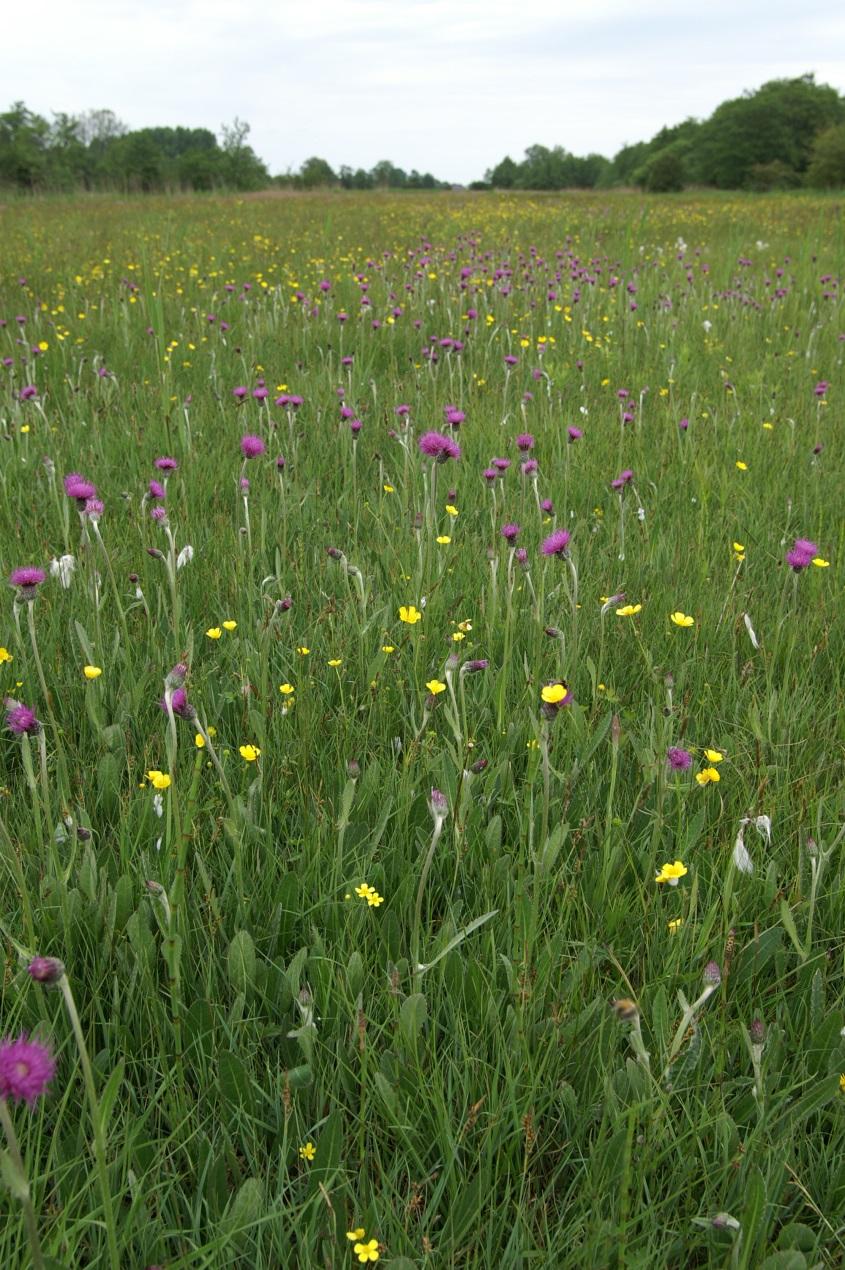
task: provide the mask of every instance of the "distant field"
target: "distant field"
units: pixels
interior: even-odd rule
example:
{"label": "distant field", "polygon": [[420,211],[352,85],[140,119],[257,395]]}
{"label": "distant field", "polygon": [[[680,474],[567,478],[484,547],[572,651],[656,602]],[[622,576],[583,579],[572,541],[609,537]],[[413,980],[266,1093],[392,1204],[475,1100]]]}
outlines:
{"label": "distant field", "polygon": [[[43,1265],[77,1267],[521,1267],[837,1267],[845,1250],[845,928],[843,688],[845,229],[842,200],[814,196],[437,195],[7,201],[0,214],[0,570],[43,569],[46,578],[10,584],[0,619],[0,846],[3,949],[0,1114],[12,1145],[0,1207],[0,1266]],[[22,1031],[56,1074],[41,1080],[11,1043]],[[57,989],[32,980],[59,970],[26,970],[35,954],[65,963]]]}

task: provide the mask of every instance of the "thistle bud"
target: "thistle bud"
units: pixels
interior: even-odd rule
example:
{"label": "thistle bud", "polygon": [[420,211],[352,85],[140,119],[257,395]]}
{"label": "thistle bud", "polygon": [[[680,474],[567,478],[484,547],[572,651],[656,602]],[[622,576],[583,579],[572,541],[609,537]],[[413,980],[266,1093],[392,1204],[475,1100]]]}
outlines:
{"label": "thistle bud", "polygon": [[705,985],[710,986],[720,986],[722,977],[720,968],[716,962],[711,960],[706,964],[703,975]]}
{"label": "thistle bud", "polygon": [[432,787],[428,803],[430,812],[435,822],[441,823],[447,817],[449,809],[448,802],[443,792]]}
{"label": "thistle bud", "polygon": [[347,774],[350,779],[357,780],[361,774],[361,768],[357,759],[352,758],[347,761]]}
{"label": "thistle bud", "polygon": [[756,1016],[752,1021],[749,1028],[749,1033],[752,1044],[761,1046],[765,1043],[766,1035],[766,1028],[764,1022]]}
{"label": "thistle bud", "polygon": [[165,677],[165,689],[177,689],[183,686],[188,673],[188,666],[183,661],[174,665]]}
{"label": "thistle bud", "polygon": [[29,964],[27,968],[29,974],[32,979],[47,986],[54,986],[65,973],[65,966],[60,960],[52,957],[37,956]]}
{"label": "thistle bud", "polygon": [[473,763],[470,768],[470,772],[477,775],[483,772],[487,768],[489,761],[484,758],[480,758]]}
{"label": "thistle bud", "polygon": [[343,553],[336,547],[331,546],[326,549],[328,557],[334,560],[341,560],[343,557]]}

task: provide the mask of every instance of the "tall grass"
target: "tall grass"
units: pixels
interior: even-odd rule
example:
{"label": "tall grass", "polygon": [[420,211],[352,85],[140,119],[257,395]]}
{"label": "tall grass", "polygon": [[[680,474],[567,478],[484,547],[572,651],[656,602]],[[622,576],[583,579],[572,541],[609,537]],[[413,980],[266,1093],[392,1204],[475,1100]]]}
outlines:
{"label": "tall grass", "polygon": [[[0,240],[1,570],[57,562],[33,600],[10,587],[0,625],[2,695],[33,707],[41,733],[2,736],[2,1034],[35,1033],[54,1047],[59,1072],[33,1110],[11,1104],[46,1265],[204,1267],[358,1265],[355,1243],[392,1266],[835,1266],[845,1247],[842,558],[843,226],[836,201],[822,198],[454,197],[58,201],[5,209]],[[30,1264],[25,1207],[8,1194],[0,1235],[2,1265]],[[67,991],[49,992],[26,973],[35,954],[61,958]],[[105,507],[98,521],[62,489],[70,471],[93,481]],[[432,428],[457,440],[462,456],[439,463],[420,453],[419,437]],[[792,569],[785,557],[797,538],[815,543],[815,563]],[[541,543],[562,527],[572,535],[565,554],[543,555]],[[688,771],[667,764],[670,746],[692,756]],[[242,436],[261,437],[265,452],[244,458]],[[512,462],[495,480],[482,475],[494,457]],[[467,416],[457,430],[443,416],[450,404]]]}

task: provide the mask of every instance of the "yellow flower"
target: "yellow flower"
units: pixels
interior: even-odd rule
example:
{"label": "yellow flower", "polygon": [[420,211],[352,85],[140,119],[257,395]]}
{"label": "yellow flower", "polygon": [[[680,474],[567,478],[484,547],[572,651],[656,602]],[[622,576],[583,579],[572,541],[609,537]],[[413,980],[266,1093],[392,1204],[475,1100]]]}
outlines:
{"label": "yellow flower", "polygon": [[472,623],[468,620],[464,620],[458,623],[458,629],[463,632],[467,633],[472,631]]}
{"label": "yellow flower", "polygon": [[744,561],[746,548],[741,542],[734,541],[732,545],[735,560],[739,562]]}
{"label": "yellow flower", "polygon": [[703,751],[706,758],[710,764],[716,764],[721,763],[724,759],[725,755],[723,752],[710,749],[706,749]]}
{"label": "yellow flower", "polygon": [[655,882],[659,884],[666,883],[672,886],[677,886],[680,878],[687,875],[688,871],[683,862],[676,859],[674,863],[666,863],[662,866],[660,871],[655,877]]}
{"label": "yellow flower", "polygon": [[243,759],[248,762],[255,762],[262,752],[258,747],[252,744],[247,744],[239,746],[239,752]]}
{"label": "yellow flower", "polygon": [[735,465],[738,470],[743,471],[747,471],[748,469],[747,464],[742,461],[736,461]]}
{"label": "yellow flower", "polygon": [[357,1242],[353,1245],[353,1251],[357,1255],[359,1263],[364,1264],[368,1262],[377,1262],[379,1259],[378,1242],[375,1238],[371,1238],[367,1243]]}
{"label": "yellow flower", "polygon": [[196,732],[194,740],[195,746],[198,750],[204,748],[206,744],[205,739],[202,734]]}
{"label": "yellow flower", "polygon": [[459,513],[457,507],[451,504],[447,504],[445,507],[447,514],[455,518]]}
{"label": "yellow flower", "polygon": [[377,907],[384,902],[384,898],[371,888],[366,898],[368,906],[373,907]]}
{"label": "yellow flower", "polygon": [[288,696],[294,693],[295,690],[292,684],[286,682],[279,686],[279,690],[283,695]]}
{"label": "yellow flower", "polygon": [[642,604],[628,604],[616,610],[616,615],[626,617],[635,615],[642,610]]}
{"label": "yellow flower", "polygon": [[212,627],[205,631],[207,637],[213,640],[217,640],[221,638],[222,632],[220,627]]}
{"label": "yellow flower", "polygon": [[694,623],[694,619],[691,615],[687,615],[680,611],[674,611],[670,616],[670,620],[676,625],[682,627],[691,627]]}
{"label": "yellow flower", "polygon": [[458,631],[453,632],[451,637],[453,642],[459,642],[463,641],[466,637],[463,632],[458,630]]}
{"label": "yellow flower", "polygon": [[562,683],[555,683],[543,687],[541,691],[541,698],[544,703],[551,704],[557,704],[561,702],[567,694],[567,687]]}
{"label": "yellow flower", "polygon": [[302,645],[297,647],[296,650],[300,655],[306,656],[310,654],[310,649],[306,646]]}
{"label": "yellow flower", "polygon": [[217,730],[213,725],[209,725],[206,729],[207,735],[211,738],[217,736]]}
{"label": "yellow flower", "polygon": [[380,647],[382,652],[388,655],[395,651],[395,646],[389,644],[385,644]]}
{"label": "yellow flower", "polygon": [[821,568],[825,568],[829,567],[830,562],[819,556],[812,558],[812,564],[816,567]]}
{"label": "yellow flower", "polygon": [[146,772],[147,778],[156,790],[161,791],[168,789],[171,784],[171,777],[157,769],[152,769]]}
{"label": "yellow flower", "polygon": [[339,667],[342,663],[342,659],[337,658],[333,658],[328,660],[327,665],[331,667]]}
{"label": "yellow flower", "polygon": [[840,1075],[839,1082],[839,1087],[841,1092],[845,1093],[845,1071]]}
{"label": "yellow flower", "polygon": [[399,617],[402,622],[412,625],[420,621],[422,617],[422,613],[418,611],[414,605],[404,606],[399,607]]}
{"label": "yellow flower", "polygon": [[224,629],[230,632],[236,629],[238,624],[237,621],[229,619],[222,623]]}
{"label": "yellow flower", "polygon": [[451,543],[451,537],[447,535],[440,535],[435,539],[439,545],[446,545]]}
{"label": "yellow flower", "polygon": [[374,889],[364,882],[357,887],[354,888],[356,895],[365,900],[371,891],[375,893]]}
{"label": "yellow flower", "polygon": [[83,669],[83,673],[86,679],[93,680],[99,677],[103,673],[102,668],[92,665],[86,665]]}
{"label": "yellow flower", "polygon": [[699,785],[703,787],[710,783],[718,783],[720,780],[720,775],[717,769],[713,767],[708,767],[697,773],[695,778]]}
{"label": "yellow flower", "polygon": [[0,646],[0,664],[7,663],[11,663],[13,660],[13,655],[4,647]]}
{"label": "yellow flower", "polygon": [[362,1240],[365,1236],[366,1232],[364,1228],[358,1228],[346,1232],[347,1239],[354,1242]]}
{"label": "yellow flower", "polygon": [[677,917],[669,921],[667,925],[670,934],[676,934],[683,923],[683,917]]}
{"label": "yellow flower", "polygon": [[310,1163],[315,1157],[316,1153],[316,1149],[313,1143],[309,1141],[305,1144],[299,1147],[298,1152],[300,1158]]}
{"label": "yellow flower", "polygon": [[395,492],[394,487],[386,482],[383,486],[384,493],[391,493]]}
{"label": "yellow flower", "polygon": [[437,695],[446,690],[446,684],[436,679],[431,680],[426,682],[426,687],[432,695]]}

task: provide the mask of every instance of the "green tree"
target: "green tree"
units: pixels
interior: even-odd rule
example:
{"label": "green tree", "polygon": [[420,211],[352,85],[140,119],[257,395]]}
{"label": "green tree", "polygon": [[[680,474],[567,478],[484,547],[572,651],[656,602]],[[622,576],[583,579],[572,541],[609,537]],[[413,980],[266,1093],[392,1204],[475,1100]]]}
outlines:
{"label": "green tree", "polygon": [[806,176],[807,184],[816,188],[845,188],[845,122],[823,130],[815,137]]}
{"label": "green tree", "polygon": [[333,186],[338,183],[338,178],[329,163],[325,159],[313,156],[303,162],[300,168],[299,175],[301,186],[306,189]]}

